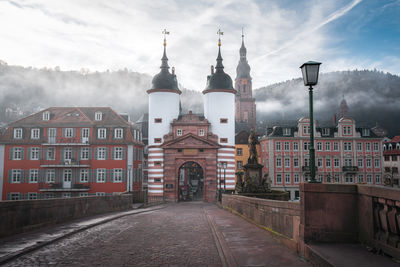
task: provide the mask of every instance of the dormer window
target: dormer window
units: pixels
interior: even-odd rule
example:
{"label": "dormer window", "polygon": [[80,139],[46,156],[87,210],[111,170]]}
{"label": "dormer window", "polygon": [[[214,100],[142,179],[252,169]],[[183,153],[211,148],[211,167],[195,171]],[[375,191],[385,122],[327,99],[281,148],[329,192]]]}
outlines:
{"label": "dormer window", "polygon": [[199,136],[204,136],[204,129],[199,129],[199,134],[198,132]]}
{"label": "dormer window", "polygon": [[31,130],[31,139],[39,139],[40,137],[40,129],[36,128],[32,129]]}
{"label": "dormer window", "polygon": [[96,112],[95,115],[95,121],[101,121],[102,119],[102,114],[103,116],[102,112]]}
{"label": "dormer window", "polygon": [[177,136],[182,136],[182,129],[177,129]]}
{"label": "dormer window", "polygon": [[363,129],[362,131],[362,135],[365,136],[370,136],[370,130],[368,129]]}
{"label": "dormer window", "polygon": [[114,131],[114,138],[117,139],[122,139],[123,137],[123,129],[121,128],[116,128]]}
{"label": "dormer window", "polygon": [[346,135],[351,135],[351,126],[343,126],[343,134]]}
{"label": "dormer window", "polygon": [[322,131],[322,135],[325,136],[329,136],[330,134],[330,129],[328,128],[323,128]]}
{"label": "dormer window", "polygon": [[22,137],[23,133],[22,128],[14,128],[14,139],[22,139]]}
{"label": "dormer window", "polygon": [[44,112],[42,116],[44,117],[42,117],[43,121],[49,121],[50,119],[50,113],[51,112],[48,111]]}
{"label": "dormer window", "polygon": [[303,125],[303,134],[310,134],[310,126],[305,125],[304,127]]}
{"label": "dormer window", "polygon": [[291,129],[289,128],[284,128],[283,131],[283,135],[285,136],[289,136],[291,133]]}

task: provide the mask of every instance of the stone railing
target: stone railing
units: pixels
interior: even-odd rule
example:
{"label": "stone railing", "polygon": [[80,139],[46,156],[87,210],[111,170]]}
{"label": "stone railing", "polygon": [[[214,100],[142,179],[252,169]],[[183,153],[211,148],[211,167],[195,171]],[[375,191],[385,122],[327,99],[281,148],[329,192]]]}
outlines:
{"label": "stone railing", "polygon": [[132,208],[132,194],[123,194],[125,195],[102,196],[98,196],[74,198],[32,200],[10,201],[4,201],[0,202],[0,212],[1,216],[0,223],[0,238],[3,237],[62,222],[87,216],[116,211],[128,210]]}
{"label": "stone railing", "polygon": [[299,203],[295,202],[281,201],[255,198],[253,197],[248,197],[237,195],[223,194],[222,203],[223,208],[240,215],[264,228],[279,237],[282,242],[293,250],[298,252],[299,248],[299,235],[300,213],[300,207]]}

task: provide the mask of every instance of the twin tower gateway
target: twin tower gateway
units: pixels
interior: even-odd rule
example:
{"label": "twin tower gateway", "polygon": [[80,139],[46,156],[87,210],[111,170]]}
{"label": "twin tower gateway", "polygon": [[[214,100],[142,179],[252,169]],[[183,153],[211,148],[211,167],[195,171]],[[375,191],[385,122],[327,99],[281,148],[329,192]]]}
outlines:
{"label": "twin tower gateway", "polygon": [[237,92],[233,87],[232,78],[224,72],[223,60],[221,54],[221,40],[218,41],[218,53],[216,66],[211,68],[211,73],[207,78],[207,85],[203,92],[204,102],[204,115],[190,113],[186,114],[181,114],[180,103],[180,92],[174,69],[170,73],[166,51],[166,42],[164,37],[164,48],[160,73],[154,76],[152,83],[152,88],[147,91],[149,98],[148,164],[148,194],[150,198],[162,197],[169,201],[202,200],[209,202],[215,202],[219,188],[223,190],[235,190],[235,97]]}

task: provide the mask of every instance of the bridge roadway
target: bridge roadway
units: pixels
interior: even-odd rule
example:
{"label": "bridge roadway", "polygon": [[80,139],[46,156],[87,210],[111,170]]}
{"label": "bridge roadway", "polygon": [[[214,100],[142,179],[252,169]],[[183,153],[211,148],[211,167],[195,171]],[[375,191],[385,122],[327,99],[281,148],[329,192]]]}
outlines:
{"label": "bridge roadway", "polygon": [[[201,202],[189,202],[185,203],[167,204],[164,208],[138,214],[128,215],[87,229],[54,242],[17,258],[7,263],[6,266],[310,266],[307,262],[296,255],[286,247],[278,242],[267,232],[246,221],[239,217],[219,208],[213,204],[209,204]],[[43,232],[49,231],[44,228]]]}

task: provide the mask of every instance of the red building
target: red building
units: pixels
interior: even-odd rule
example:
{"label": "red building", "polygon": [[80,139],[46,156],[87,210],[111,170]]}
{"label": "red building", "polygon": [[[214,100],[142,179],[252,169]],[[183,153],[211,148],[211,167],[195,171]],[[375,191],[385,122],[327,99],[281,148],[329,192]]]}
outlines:
{"label": "red building", "polygon": [[141,140],[141,132],[134,127],[128,120],[108,107],[53,107],[34,114],[10,124],[0,139],[0,167],[2,191],[1,200],[31,199],[96,195],[104,195],[128,191],[141,186],[142,173],[143,147]]}

